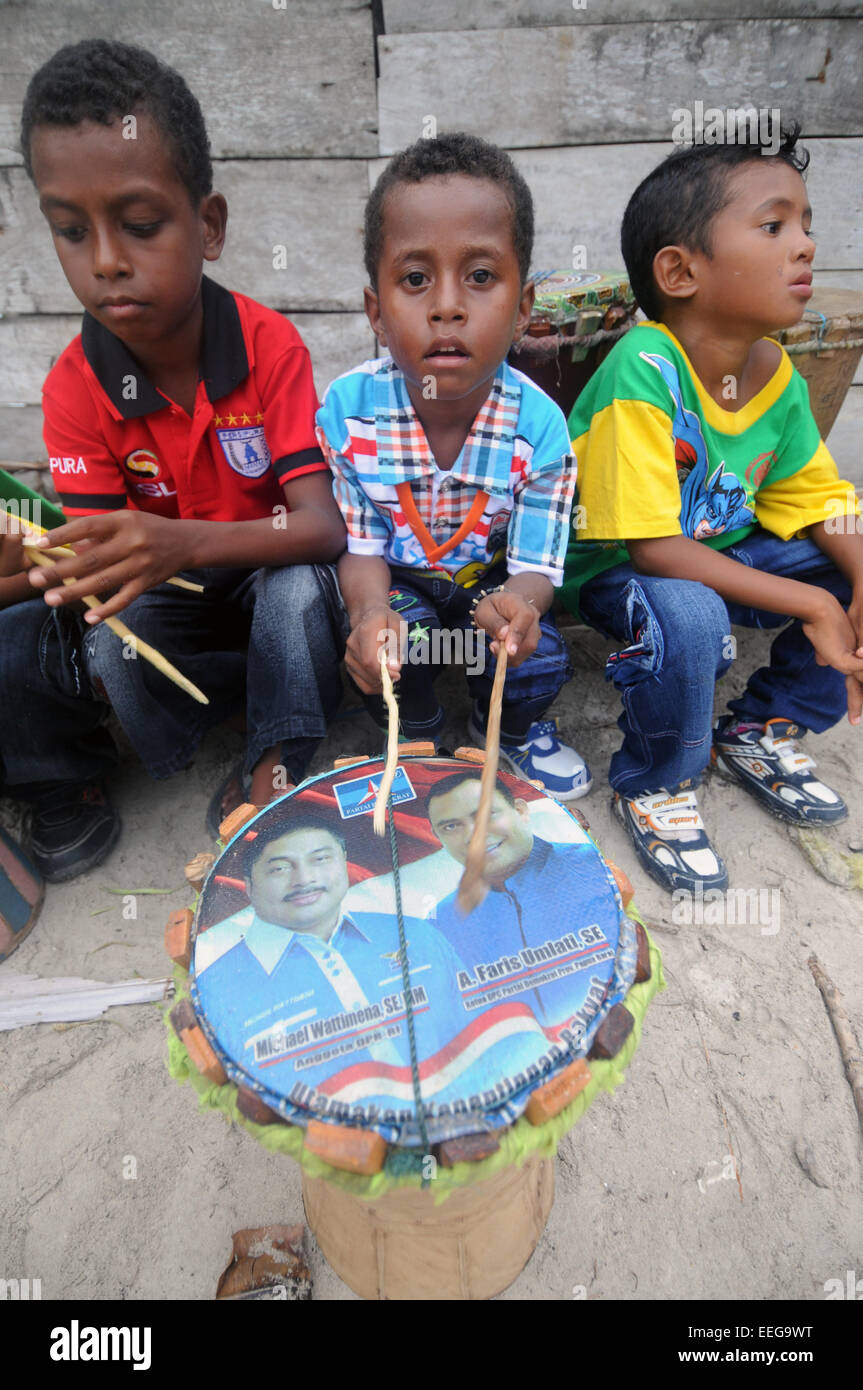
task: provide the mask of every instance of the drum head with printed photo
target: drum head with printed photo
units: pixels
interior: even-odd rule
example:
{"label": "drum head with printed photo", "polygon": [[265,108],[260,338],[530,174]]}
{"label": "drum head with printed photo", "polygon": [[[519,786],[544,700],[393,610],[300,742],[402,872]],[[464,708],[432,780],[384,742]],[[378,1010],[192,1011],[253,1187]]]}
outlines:
{"label": "drum head with printed photo", "polygon": [[384,764],[375,759],[318,776],[258,814],[225,849],[207,879],[196,910],[191,996],[203,1027],[232,1081],[251,1089],[284,1118],[303,1125],[311,1118],[376,1129],[391,1143],[420,1145],[416,1084],[431,1141],[507,1126],[521,1114],[532,1090],[587,1051],[602,1019],[633,983],[636,958],[635,929],[624,911],[613,877],[592,840],[565,808],[514,775],[499,773],[486,843],[485,901],[465,918],[455,900],[479,799],[481,769],[457,760],[408,758],[399,764],[392,794],[403,938],[399,929],[391,835],[375,836],[371,815]]}

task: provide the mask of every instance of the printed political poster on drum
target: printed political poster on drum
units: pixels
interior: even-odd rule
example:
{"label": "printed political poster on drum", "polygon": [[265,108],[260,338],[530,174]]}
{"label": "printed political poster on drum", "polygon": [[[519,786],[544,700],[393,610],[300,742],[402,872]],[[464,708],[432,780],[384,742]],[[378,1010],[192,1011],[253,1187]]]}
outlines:
{"label": "printed political poster on drum", "polygon": [[285,1118],[303,1124],[310,1118],[374,1128],[401,1145],[422,1143],[415,1090],[419,1085],[426,1135],[433,1140],[510,1125],[522,1112],[532,1090],[587,1051],[602,1016],[627,993],[635,974],[636,941],[613,878],[590,837],[568,811],[529,783],[500,772],[493,795],[483,870],[484,901],[465,917],[458,908],[457,893],[479,805],[481,768],[451,759],[407,759],[399,764],[391,795],[399,871],[395,885],[391,834],[375,835],[371,816],[384,765],[374,760],[327,773],[262,811],[221,854],[203,888],[196,917],[191,996],[204,1028],[233,1081],[252,1088]]}

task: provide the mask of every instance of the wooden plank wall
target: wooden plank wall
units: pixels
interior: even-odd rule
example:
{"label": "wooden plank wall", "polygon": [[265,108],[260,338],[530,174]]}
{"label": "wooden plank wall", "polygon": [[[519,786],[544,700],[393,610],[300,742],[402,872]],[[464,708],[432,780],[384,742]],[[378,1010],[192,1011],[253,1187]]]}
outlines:
{"label": "wooden plank wall", "polygon": [[[318,387],[368,353],[371,340],[362,312],[361,222],[364,198],[389,154],[427,131],[430,116],[439,130],[468,129],[507,146],[531,184],[537,204],[536,265],[569,266],[575,246],[585,247],[588,268],[619,267],[618,228],[625,201],[638,180],[670,147],[673,110],[700,100],[706,105],[772,107],[801,119],[813,161],[808,179],[818,234],[817,270],[822,282],[863,290],[863,0],[434,0],[184,0],[0,0],[0,458],[41,458],[39,391],[45,373],[77,329],[76,303],[62,277],[17,148],[17,123],[28,76],[60,44],[98,33],[145,45],[182,71],[203,103],[216,163],[216,185],[230,200],[229,239],[215,276],[292,316],[312,348]],[[273,269],[276,247],[284,247],[285,269]]]}

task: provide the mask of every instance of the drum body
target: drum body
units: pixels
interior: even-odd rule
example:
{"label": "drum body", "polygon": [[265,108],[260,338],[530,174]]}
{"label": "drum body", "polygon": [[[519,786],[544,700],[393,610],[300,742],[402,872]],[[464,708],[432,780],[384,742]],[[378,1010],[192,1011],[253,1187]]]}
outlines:
{"label": "drum body", "polygon": [[626,275],[622,272],[552,271],[539,270],[532,274],[537,290],[528,334],[509,354],[509,362],[530,377],[558,404],[567,418],[578,395],[613,345],[634,324],[637,307]]}
{"label": "drum body", "polygon": [[791,356],[793,364],[805,379],[809,387],[810,403],[822,439],[826,439],[836,420],[863,354],[863,294],[839,288],[816,288],[799,323],[774,334]]}
{"label": "drum body", "polygon": [[433,1183],[428,1189],[405,1188],[387,1193],[378,1200],[364,1201],[323,1181],[303,1174],[303,1197],[308,1224],[331,1267],[356,1293],[367,1299],[440,1301],[490,1299],[513,1283],[532,1254],[549,1218],[554,1196],[553,1160],[534,1157],[519,1167],[506,1168],[482,1183],[456,1190],[445,1203],[435,1204]]}
{"label": "drum body", "polygon": [[332,1267],[357,1293],[368,1298],[452,1299],[492,1297],[516,1279],[542,1234],[553,1200],[553,1148],[601,1089],[614,1090],[637,1043],[643,1009],[661,982],[659,959],[635,913],[624,910],[632,885],[601,856],[582,819],[518,776],[497,774],[483,868],[486,898],[465,917],[458,912],[457,893],[479,800],[481,771],[462,749],[464,759],[401,755],[392,789],[387,835],[374,834],[373,808],[383,771],[381,759],[360,759],[310,780],[261,812],[250,806],[205,879],[195,910],[175,910],[165,931],[169,953],[179,966],[169,1066],[177,1079],[191,1079],[205,1105],[223,1110],[264,1142],[301,1162],[307,1221]]}

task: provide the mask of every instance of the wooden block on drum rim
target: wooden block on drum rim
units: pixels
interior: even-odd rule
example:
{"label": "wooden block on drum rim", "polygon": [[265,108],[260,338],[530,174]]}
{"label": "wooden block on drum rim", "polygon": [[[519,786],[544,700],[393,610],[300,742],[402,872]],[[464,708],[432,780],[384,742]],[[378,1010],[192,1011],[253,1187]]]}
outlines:
{"label": "wooden block on drum rim", "polygon": [[257,1093],[245,1087],[239,1086],[237,1094],[237,1109],[242,1116],[251,1122],[259,1125],[280,1124],[287,1123],[280,1115],[264,1102]]}
{"label": "wooden block on drum rim", "polygon": [[344,756],[336,758],[333,763],[333,768],[338,769],[359,764],[369,760],[368,756],[364,754],[358,755]]}
{"label": "wooden block on drum rim", "polygon": [[532,1093],[528,1102],[525,1114],[532,1125],[541,1125],[561,1112],[587,1085],[591,1078],[591,1073],[584,1059],[577,1059],[556,1076]]}
{"label": "wooden block on drum rim", "polygon": [[203,883],[216,859],[216,855],[209,851],[201,851],[185,866],[184,874],[188,883],[197,892],[202,891]]}
{"label": "wooden block on drum rim", "polygon": [[170,915],[166,924],[164,938],[165,949],[170,958],[188,972],[191,959],[191,935],[193,914],[190,908],[174,910]]}
{"label": "wooden block on drum rim", "polygon": [[610,871],[611,871],[621,895],[624,909],[628,907],[634,896],[634,888],[626,872],[611,860],[606,858],[605,862]]}
{"label": "wooden block on drum rim", "polygon": [[436,753],[435,744],[431,741],[412,741],[398,745],[398,757],[399,759],[405,756],[434,757]]}
{"label": "wooden block on drum rim", "polygon": [[481,1132],[457,1137],[443,1142],[436,1147],[437,1158],[443,1167],[450,1168],[460,1162],[474,1162],[481,1161],[498,1151],[500,1147],[500,1140],[491,1132]]}
{"label": "wooden block on drum rim", "polygon": [[188,1052],[191,1061],[201,1075],[215,1085],[220,1086],[227,1084],[227,1077],[221,1062],[197,1022],[194,1027],[181,1029],[180,1037]]}
{"label": "wooden block on drum rim", "polygon": [[230,840],[246,824],[258,814],[260,808],[250,803],[243,803],[227,816],[219,825],[219,837],[224,842]]}
{"label": "wooden block on drum rim", "polygon": [[599,1059],[608,1060],[616,1056],[627,1040],[634,1026],[634,1017],[623,1003],[616,1003],[606,1016],[596,1033],[589,1055],[591,1059]]}
{"label": "wooden block on drum rim", "polygon": [[480,765],[484,765],[486,757],[486,753],[484,749],[466,746],[461,746],[456,748],[453,754],[453,758],[463,761]]}
{"label": "wooden block on drum rim", "polygon": [[382,1169],[387,1150],[387,1143],[379,1133],[353,1127],[332,1125],[316,1120],[310,1120],[306,1128],[304,1143],[305,1148],[333,1166],[359,1175],[373,1175]]}
{"label": "wooden block on drum rim", "polygon": [[649,943],[646,931],[642,924],[636,921],[635,926],[637,942],[637,957],[635,977],[635,983],[643,983],[651,978],[651,969]]}
{"label": "wooden block on drum rim", "polygon": [[183,1032],[190,1030],[198,1026],[198,1021],[190,998],[187,996],[177,1002],[170,1011],[169,1015],[171,1023],[178,1037],[182,1037]]}

